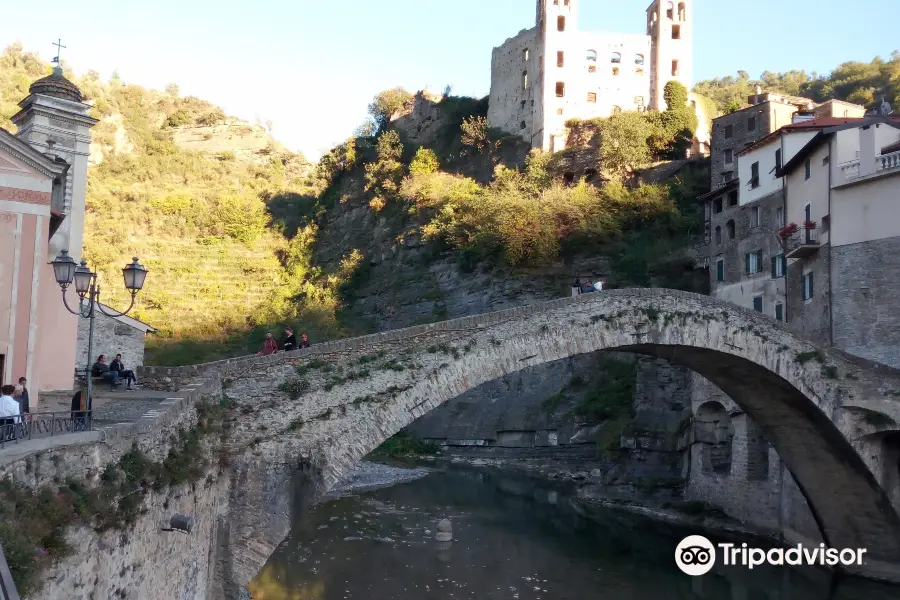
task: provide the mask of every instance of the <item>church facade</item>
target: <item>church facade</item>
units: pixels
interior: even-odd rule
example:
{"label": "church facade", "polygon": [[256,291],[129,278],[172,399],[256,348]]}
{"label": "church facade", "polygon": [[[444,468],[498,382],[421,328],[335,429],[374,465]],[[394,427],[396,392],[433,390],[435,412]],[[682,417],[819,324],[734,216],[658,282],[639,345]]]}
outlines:
{"label": "church facade", "polygon": [[[66,310],[50,262],[64,249],[77,261],[81,261],[87,176],[91,128],[98,122],[88,115],[89,108],[78,88],[63,76],[58,66],[52,74],[33,83],[26,98],[19,103],[20,111],[11,118],[17,127],[16,135],[0,128],[0,376],[3,384],[17,382],[20,377],[27,377],[32,411],[38,406],[39,391],[72,389],[75,364],[78,318]],[[69,302],[77,302],[77,296],[70,292]]]}
{"label": "church facade", "polygon": [[559,151],[565,146],[565,121],[609,116],[620,111],[664,110],[666,106],[663,96],[665,85],[672,80],[680,82],[690,91],[692,84],[692,8],[690,0],[655,0],[647,10],[646,35],[578,31],[579,0],[537,0],[536,27],[523,31],[493,50],[488,120],[492,126],[521,136],[537,148],[547,151]]}

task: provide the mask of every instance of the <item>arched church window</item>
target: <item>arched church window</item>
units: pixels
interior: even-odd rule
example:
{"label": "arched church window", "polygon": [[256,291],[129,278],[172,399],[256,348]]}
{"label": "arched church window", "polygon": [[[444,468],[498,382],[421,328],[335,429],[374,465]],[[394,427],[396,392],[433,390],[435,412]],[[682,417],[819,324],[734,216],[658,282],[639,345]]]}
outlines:
{"label": "arched church window", "polygon": [[613,52],[611,56],[611,63],[621,63],[621,54],[617,52]]}
{"label": "arched church window", "polygon": [[671,20],[675,19],[674,18],[674,3],[670,1],[667,4],[666,17]]}
{"label": "arched church window", "polygon": [[644,55],[642,54],[636,54],[635,57],[634,61],[636,65],[644,65],[645,59]]}
{"label": "arched church window", "polygon": [[596,51],[594,50],[588,50],[587,53],[587,60],[590,61],[596,62],[597,60],[598,55]]}

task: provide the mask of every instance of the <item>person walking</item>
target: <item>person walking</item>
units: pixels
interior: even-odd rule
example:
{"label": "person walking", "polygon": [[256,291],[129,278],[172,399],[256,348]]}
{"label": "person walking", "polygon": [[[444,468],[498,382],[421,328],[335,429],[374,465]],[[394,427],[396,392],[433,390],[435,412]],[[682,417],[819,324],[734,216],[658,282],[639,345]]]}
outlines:
{"label": "person walking", "polygon": [[286,337],[283,347],[284,351],[289,351],[297,349],[297,340],[294,331],[290,326],[285,329]]}
{"label": "person walking", "polygon": [[27,379],[24,377],[20,377],[18,382],[22,389],[22,391],[16,399],[20,405],[20,411],[22,414],[26,414],[30,412],[30,403],[29,394],[27,388]]}
{"label": "person walking", "polygon": [[580,295],[581,291],[581,283],[580,278],[576,277],[572,285],[572,297],[574,297]]}
{"label": "person walking", "polygon": [[136,384],[136,379],[133,370],[125,369],[122,359],[122,354],[117,354],[110,365],[110,371],[118,373],[120,378],[125,378],[127,385],[126,390],[130,391],[134,389],[132,384]]}
{"label": "person walking", "polygon": [[269,331],[266,335],[265,341],[262,350],[258,352],[258,355],[263,355],[265,356],[277,353],[278,349],[278,344]]}

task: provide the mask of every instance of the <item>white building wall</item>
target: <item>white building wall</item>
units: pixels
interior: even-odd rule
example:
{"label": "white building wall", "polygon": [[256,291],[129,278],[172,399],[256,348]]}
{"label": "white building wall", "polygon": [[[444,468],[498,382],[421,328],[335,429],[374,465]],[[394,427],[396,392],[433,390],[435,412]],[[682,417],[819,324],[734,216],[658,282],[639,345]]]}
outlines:
{"label": "white building wall", "polygon": [[819,133],[819,130],[808,131],[796,132],[782,135],[783,151],[783,155],[782,164],[785,164],[793,158],[813,137]]}
{"label": "white building wall", "polygon": [[786,177],[787,195],[787,211],[786,224],[794,223],[802,228],[805,218],[805,205],[810,204],[810,219],[817,224],[818,242],[823,245],[828,243],[829,233],[822,230],[822,217],[829,215],[829,171],[828,164],[822,163],[830,155],[830,144],[823,144],[809,156],[810,170],[810,178],[805,180],[805,167],[802,163]]}
{"label": "white building wall", "polygon": [[[780,149],[779,139],[775,138],[772,142],[759,147],[737,157],[738,176],[740,181],[739,190],[739,205],[744,205],[758,200],[782,189],[782,180],[775,175],[776,161],[776,150]],[[752,177],[752,167],[753,163],[758,163],[759,185],[753,189],[750,184]]]}

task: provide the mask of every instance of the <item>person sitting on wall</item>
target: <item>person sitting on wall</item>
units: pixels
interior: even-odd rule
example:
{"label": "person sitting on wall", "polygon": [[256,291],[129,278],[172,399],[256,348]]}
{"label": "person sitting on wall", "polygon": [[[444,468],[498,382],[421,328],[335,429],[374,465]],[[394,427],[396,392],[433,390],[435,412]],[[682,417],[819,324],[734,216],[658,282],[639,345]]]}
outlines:
{"label": "person sitting on wall", "polygon": [[119,373],[116,371],[111,371],[109,367],[106,363],[105,355],[101,354],[92,367],[92,376],[97,377],[101,377],[110,383],[113,389],[122,383],[119,377]]}
{"label": "person sitting on wall", "polygon": [[586,280],[583,284],[581,289],[581,293],[585,294],[586,293],[590,293],[595,291],[593,284],[590,280]]}
{"label": "person sitting on wall", "polygon": [[133,386],[136,382],[136,378],[134,374],[133,370],[125,369],[122,360],[122,354],[117,354],[115,358],[109,366],[110,371],[117,372],[120,378],[126,379],[127,386],[127,390],[133,390]]}
{"label": "person sitting on wall", "polygon": [[294,331],[291,327],[286,327],[285,331],[286,337],[283,347],[284,351],[289,351],[297,349],[297,340]]}
{"label": "person sitting on wall", "polygon": [[258,355],[269,355],[277,353],[278,349],[278,345],[276,341],[272,336],[271,332],[267,332],[265,342],[262,350],[258,352]]}
{"label": "person sitting on wall", "polygon": [[301,341],[299,345],[299,348],[310,348],[310,344],[307,333],[303,333],[301,336]]}

